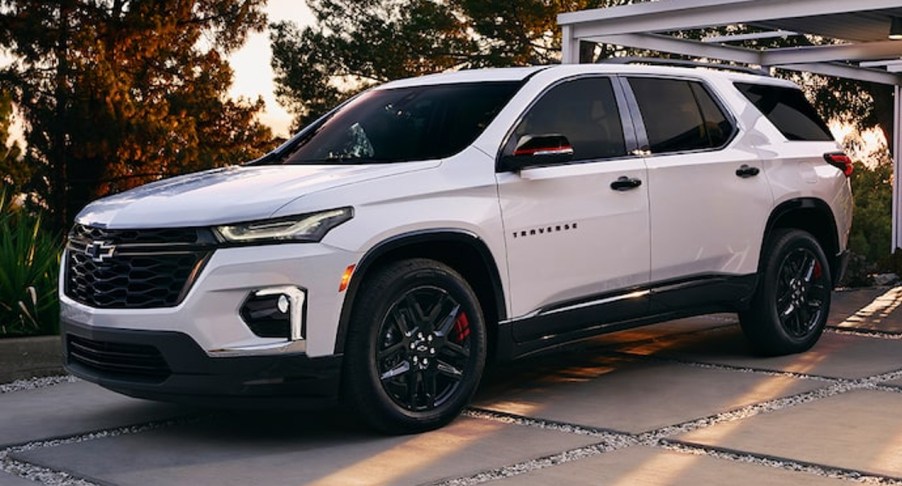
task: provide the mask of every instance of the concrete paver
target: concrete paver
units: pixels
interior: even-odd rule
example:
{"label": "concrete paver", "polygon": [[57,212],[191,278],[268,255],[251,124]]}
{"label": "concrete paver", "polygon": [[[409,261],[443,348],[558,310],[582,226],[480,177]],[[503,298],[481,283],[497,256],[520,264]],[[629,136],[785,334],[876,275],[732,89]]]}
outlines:
{"label": "concrete paver", "polygon": [[96,430],[123,426],[186,415],[190,409],[129,398],[109,391],[96,385],[85,382],[66,383],[44,388],[0,394],[0,448],[32,441],[63,437]]}
{"label": "concrete paver", "polygon": [[902,408],[902,393],[875,391],[854,391],[735,422],[723,423],[682,435],[679,439],[688,442],[793,459],[801,461],[834,466],[902,478],[902,423],[899,419],[899,412]]}
{"label": "concrete paver", "polygon": [[730,486],[757,486],[764,484],[775,486],[838,486],[845,482],[811,474],[782,470],[759,465],[735,462],[704,456],[682,453],[661,449],[635,446],[606,453],[593,457],[531,472],[490,483],[529,486],[542,486],[557,484],[595,486],[601,484],[613,486],[691,486],[724,484],[728,477]]}
{"label": "concrete paver", "polygon": [[840,378],[853,379],[902,369],[902,340],[894,340],[848,335],[826,332],[812,349],[803,353],[778,357],[761,357],[754,354],[738,326],[714,330],[700,335],[666,337],[655,342],[623,347],[623,351],[644,355],[655,355],[716,364],[767,370],[801,373]]}
{"label": "concrete paver", "polygon": [[[463,417],[441,430],[415,436],[389,437],[373,434],[342,410],[230,412],[200,411],[127,398],[83,381],[0,394],[0,447],[183,416],[193,418],[159,427],[9,454],[27,470],[29,463],[101,484],[120,485],[219,484],[226,485],[267,484],[418,484],[470,476],[487,471],[518,472],[524,463],[602,441],[596,437],[483,418]],[[902,369],[902,340],[878,333],[868,337],[828,331],[812,351],[792,356],[764,359],[751,353],[733,315],[722,314],[680,320],[586,340],[560,351],[493,367],[484,379],[474,406],[527,417],[632,433],[645,432],[832,385],[827,381],[758,372],[768,370],[853,379]],[[850,470],[845,479],[855,480],[857,472],[902,479],[902,424],[897,418],[902,402],[902,379],[884,382],[891,389],[848,392],[735,420],[696,424],[701,428],[675,438],[689,443],[743,453],[748,459],[739,460],[711,455],[700,449],[695,454],[648,446],[635,446],[562,464],[531,463],[541,468],[503,481],[509,484],[557,484],[670,485],[721,484],[827,485],[841,483],[812,471],[800,472],[763,465],[764,459],[784,459]],[[869,289],[835,293],[831,326],[902,334],[902,289]],[[0,462],[0,485],[36,484],[9,474]],[[63,475],[50,483],[69,484]]]}
{"label": "concrete paver", "polygon": [[31,481],[17,476],[0,471],[0,485],[5,486],[35,486],[37,483]]}
{"label": "concrete paver", "polygon": [[15,458],[66,471],[106,484],[146,486],[180,484],[246,485],[250,484],[285,485],[311,484],[315,485],[416,484],[465,475],[598,442],[597,438],[476,419],[460,418],[445,428],[420,435],[397,437],[378,436],[348,425],[341,416],[309,415],[307,420],[293,419],[297,414],[289,413],[282,419],[268,412],[264,418],[250,414],[230,414],[193,424],[15,454]]}
{"label": "concrete paver", "polygon": [[902,320],[893,314],[902,304],[902,287],[895,287],[890,289],[880,288],[841,292],[834,293],[831,305],[831,312],[828,325],[849,329],[870,330],[893,333],[902,333]]}
{"label": "concrete paver", "polygon": [[658,340],[679,335],[686,335],[703,332],[708,332],[712,330],[737,324],[739,320],[735,314],[716,314],[676,320],[627,330],[600,336],[570,347],[606,348],[627,343]]}
{"label": "concrete paver", "polygon": [[876,287],[878,288],[872,288],[852,289],[833,292],[831,299],[831,308],[830,315],[828,319],[828,325],[835,325],[844,321],[872,303],[880,296],[886,294],[889,289]]}
{"label": "concrete paver", "polygon": [[566,355],[556,356],[552,363],[539,367],[523,366],[522,371],[512,370],[502,376],[493,376],[477,397],[475,406],[497,411],[626,432],[643,432],[742,407],[758,402],[800,393],[824,386],[823,382],[757,374],[657,363],[639,362],[626,359]]}

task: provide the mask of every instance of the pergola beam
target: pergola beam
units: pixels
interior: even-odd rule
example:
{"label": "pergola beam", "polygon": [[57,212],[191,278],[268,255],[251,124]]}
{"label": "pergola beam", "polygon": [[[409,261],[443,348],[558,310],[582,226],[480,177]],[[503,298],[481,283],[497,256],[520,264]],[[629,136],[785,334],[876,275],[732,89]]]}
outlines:
{"label": "pergola beam", "polygon": [[707,37],[700,40],[703,42],[708,43],[719,43],[736,42],[750,40],[756,40],[778,38],[784,38],[804,35],[793,31],[781,30],[776,30],[774,31],[728,35]]}
{"label": "pergola beam", "polygon": [[767,66],[778,65],[829,62],[839,59],[851,61],[871,60],[902,56],[902,42],[888,40],[875,42],[835,45],[809,46],[790,48],[776,48],[761,52],[761,62]]}
{"label": "pergola beam", "polygon": [[894,8],[899,8],[899,0],[753,0],[663,0],[656,2],[650,2],[607,8],[586,10],[558,15],[558,25],[573,25],[572,36],[578,39],[627,33],[671,31],[736,24],[744,24],[779,19],[811,16],[813,11],[820,15],[826,15]]}
{"label": "pergola beam", "polygon": [[887,85],[897,85],[902,84],[902,76],[889,72],[871,69],[864,69],[839,63],[813,63],[809,64],[796,64],[769,66],[770,67],[800,72],[808,72],[822,75],[875,83]]}
{"label": "pergola beam", "polygon": [[701,57],[752,64],[761,65],[761,56],[760,52],[737,47],[703,43],[692,40],[682,39],[656,34],[623,34],[601,37],[591,37],[584,40],[595,42],[619,45],[626,47],[659,51],[696,57]]}

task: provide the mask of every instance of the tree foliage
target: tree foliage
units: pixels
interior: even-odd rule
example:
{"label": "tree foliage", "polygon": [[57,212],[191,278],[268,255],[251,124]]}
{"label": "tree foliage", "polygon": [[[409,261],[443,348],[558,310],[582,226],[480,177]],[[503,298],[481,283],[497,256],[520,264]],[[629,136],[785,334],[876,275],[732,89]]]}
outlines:
{"label": "tree foliage", "polygon": [[261,10],[264,0],[3,0],[0,10],[0,44],[12,54],[14,61],[0,72],[0,85],[9,91],[27,123],[24,163],[33,174],[26,188],[44,197],[58,227],[65,226],[77,210],[91,199],[169,175],[248,160],[260,154],[271,139],[271,133],[255,119],[263,107],[263,101],[232,100],[225,96],[233,76],[225,56],[243,43],[247,33],[265,27],[265,17]]}
{"label": "tree foliage", "polygon": [[342,100],[367,87],[394,79],[454,69],[544,64],[559,61],[560,36],[556,21],[556,13],[631,2],[627,0],[526,0],[515,2],[496,0],[307,0],[316,20],[316,24],[300,29],[289,21],[272,25],[273,60],[279,101],[296,115],[295,125],[300,126],[324,113]]}
{"label": "tree foliage", "polygon": [[0,93],[0,181],[5,186],[15,188],[22,188],[32,176],[27,167],[21,163],[22,151],[17,141],[12,140],[11,127],[13,120],[13,108],[11,96],[7,93]]}

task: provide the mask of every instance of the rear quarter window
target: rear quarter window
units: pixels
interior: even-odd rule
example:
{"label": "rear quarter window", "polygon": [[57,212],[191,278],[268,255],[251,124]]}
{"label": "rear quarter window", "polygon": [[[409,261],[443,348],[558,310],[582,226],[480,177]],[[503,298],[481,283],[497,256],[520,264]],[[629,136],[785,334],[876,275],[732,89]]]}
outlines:
{"label": "rear quarter window", "polygon": [[759,109],[764,116],[789,140],[796,141],[834,141],[833,137],[827,126],[799,89],[787,87],[744,83],[735,83],[736,88]]}

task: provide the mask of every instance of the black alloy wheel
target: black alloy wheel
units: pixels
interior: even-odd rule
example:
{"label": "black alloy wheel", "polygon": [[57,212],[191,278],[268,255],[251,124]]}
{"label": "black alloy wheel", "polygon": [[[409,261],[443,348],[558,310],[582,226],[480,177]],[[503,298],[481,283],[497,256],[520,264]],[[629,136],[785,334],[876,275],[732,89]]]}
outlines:
{"label": "black alloy wheel", "polygon": [[763,252],[758,274],[758,287],[747,309],[739,312],[741,328],[756,352],[765,355],[783,355],[801,352],[809,349],[818,341],[825,327],[831,303],[832,281],[829,264],[820,244],[810,233],[796,229],[778,229],[771,235]]}
{"label": "black alloy wheel", "polygon": [[796,338],[803,338],[811,333],[820,321],[825,309],[825,296],[828,292],[829,282],[825,282],[823,268],[816,255],[809,248],[799,247],[785,256],[780,266],[776,295],[776,308],[782,326],[789,335]]}
{"label": "black alloy wheel", "polygon": [[343,391],[346,402],[364,421],[377,430],[391,434],[420,432],[441,427],[456,418],[472,397],[480,380],[486,357],[486,330],[481,308],[473,290],[461,275],[443,263],[426,259],[411,259],[388,264],[366,277],[356,295],[345,350],[343,378]]}
{"label": "black alloy wheel", "polygon": [[395,403],[407,410],[414,411],[431,410],[446,403],[459,387],[466,371],[470,353],[469,347],[470,333],[469,318],[457,301],[444,290],[436,287],[424,286],[409,290],[392,305],[380,328],[374,366],[378,371],[382,387]]}

